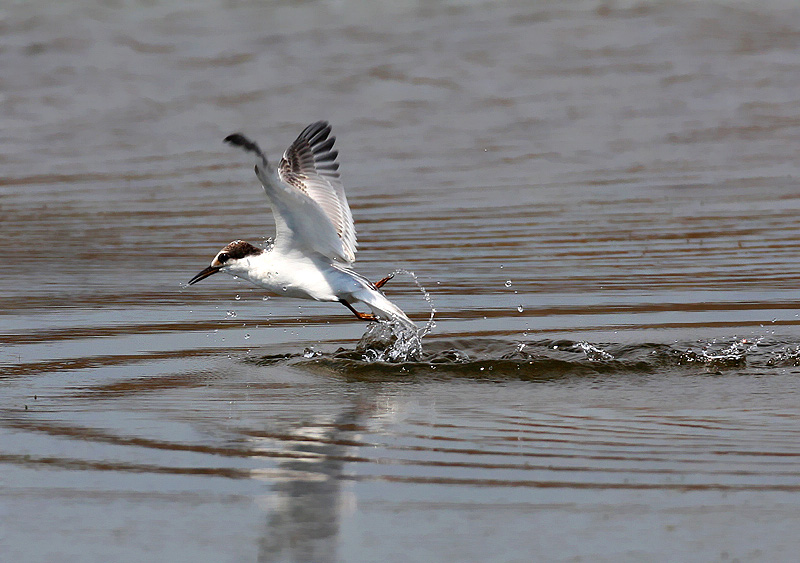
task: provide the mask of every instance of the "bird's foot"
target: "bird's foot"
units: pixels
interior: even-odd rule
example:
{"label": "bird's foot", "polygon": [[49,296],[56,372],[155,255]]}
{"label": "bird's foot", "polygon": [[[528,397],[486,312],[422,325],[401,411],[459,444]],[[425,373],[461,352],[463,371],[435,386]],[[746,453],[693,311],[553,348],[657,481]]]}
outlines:
{"label": "bird's foot", "polygon": [[375,287],[379,289],[394,277],[395,275],[396,274],[392,273],[378,281],[379,282],[375,282]]}
{"label": "bird's foot", "polygon": [[375,315],[367,313],[362,313],[356,310],[346,301],[340,299],[340,302],[348,308],[358,319],[363,320],[372,321],[376,321],[379,319]]}
{"label": "bird's foot", "polygon": [[358,318],[362,320],[373,321],[377,321],[378,319],[374,314],[357,312],[355,313],[357,317]]}

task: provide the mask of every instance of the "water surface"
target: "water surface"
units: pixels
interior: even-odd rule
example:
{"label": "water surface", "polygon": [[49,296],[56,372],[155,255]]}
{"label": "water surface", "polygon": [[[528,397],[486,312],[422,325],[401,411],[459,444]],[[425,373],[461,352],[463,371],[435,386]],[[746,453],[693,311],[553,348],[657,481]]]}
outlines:
{"label": "water surface", "polygon": [[[0,15],[0,221],[6,252],[0,286],[0,545],[9,560],[143,561],[491,561],[792,560],[800,546],[800,382],[800,330],[797,147],[800,140],[800,14],[791,3],[648,2],[637,5],[547,2],[360,3],[162,2],[146,5],[84,0],[63,5],[29,2],[4,7]],[[393,364],[368,362],[357,342],[366,328],[341,306],[281,299],[222,276],[184,287],[224,244],[239,237],[258,244],[273,233],[272,221],[247,159],[221,142],[232,131],[246,132],[275,159],[308,122],[331,120],[359,236],[358,270],[376,280],[399,267],[415,271],[439,311],[421,361]],[[429,306],[408,278],[397,276],[384,290],[422,325]]]}

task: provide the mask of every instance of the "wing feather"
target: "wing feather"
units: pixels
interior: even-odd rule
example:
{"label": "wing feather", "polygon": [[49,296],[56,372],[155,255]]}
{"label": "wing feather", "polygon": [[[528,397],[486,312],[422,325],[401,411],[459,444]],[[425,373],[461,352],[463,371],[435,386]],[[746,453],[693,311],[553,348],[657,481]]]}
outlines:
{"label": "wing feather", "polygon": [[351,213],[339,174],[338,151],[334,150],[335,137],[331,135],[331,125],[325,121],[318,121],[305,128],[284,154],[278,166],[278,175],[282,181],[296,188],[309,197],[319,205],[334,228],[342,244],[342,254],[350,262],[354,261],[357,248],[356,234]]}
{"label": "wing feather", "polygon": [[257,155],[255,170],[270,201],[276,224],[275,248],[288,251],[298,248],[309,249],[346,265],[354,263],[357,246],[356,234],[351,213],[338,172],[338,151],[334,150],[335,137],[331,136],[331,127],[325,120],[308,125],[285,152],[276,170],[269,165],[265,156],[256,143],[237,133],[227,137],[225,141]]}

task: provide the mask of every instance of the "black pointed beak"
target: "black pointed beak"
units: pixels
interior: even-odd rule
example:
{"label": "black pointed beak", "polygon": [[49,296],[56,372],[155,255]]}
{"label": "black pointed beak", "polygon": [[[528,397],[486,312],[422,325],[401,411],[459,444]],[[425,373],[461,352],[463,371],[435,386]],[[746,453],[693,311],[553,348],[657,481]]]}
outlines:
{"label": "black pointed beak", "polygon": [[209,266],[200,272],[189,281],[187,285],[192,285],[220,271],[220,267]]}

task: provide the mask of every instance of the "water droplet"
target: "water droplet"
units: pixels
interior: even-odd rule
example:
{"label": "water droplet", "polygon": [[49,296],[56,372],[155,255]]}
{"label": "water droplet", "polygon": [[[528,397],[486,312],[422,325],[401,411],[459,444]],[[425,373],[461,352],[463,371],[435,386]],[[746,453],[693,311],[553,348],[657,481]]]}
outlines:
{"label": "water droplet", "polygon": [[246,334],[245,334],[244,338],[246,339],[250,339],[251,335],[248,333]]}
{"label": "water droplet", "polygon": [[235,295],[235,300],[237,300],[237,301],[241,299],[240,295],[236,294],[238,295]]}
{"label": "water droplet", "polygon": [[270,296],[268,295],[266,295],[262,297],[262,301],[268,301],[270,298]]}
{"label": "water droplet", "polygon": [[230,310],[225,314],[230,318],[235,318],[237,315],[236,311]]}
{"label": "water droplet", "polygon": [[282,286],[281,290],[285,292],[289,289],[288,288],[287,286]]}
{"label": "water droplet", "polygon": [[502,263],[500,266],[500,269],[503,269],[504,267],[504,266]]}
{"label": "water droplet", "polygon": [[512,282],[511,280],[507,280],[504,285],[507,287],[507,288],[512,286]]}
{"label": "water droplet", "polygon": [[524,309],[522,305],[518,305],[517,307],[517,311],[520,313],[524,312]]}
{"label": "water droplet", "polygon": [[237,275],[233,275],[233,279],[236,280],[240,279],[239,278],[239,276]]}

